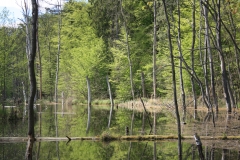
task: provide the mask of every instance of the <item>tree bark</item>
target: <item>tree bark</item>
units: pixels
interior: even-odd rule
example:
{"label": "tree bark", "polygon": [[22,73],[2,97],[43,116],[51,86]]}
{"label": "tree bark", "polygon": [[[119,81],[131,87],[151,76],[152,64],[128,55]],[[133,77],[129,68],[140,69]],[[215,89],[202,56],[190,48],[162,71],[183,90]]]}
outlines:
{"label": "tree bark", "polygon": [[227,111],[229,113],[231,113],[231,105],[229,93],[228,86],[228,77],[226,69],[225,61],[224,56],[222,49],[221,34],[221,17],[220,12],[221,2],[222,1],[218,0],[216,6],[217,4],[217,13],[216,30],[216,36],[217,48],[219,56],[220,62],[221,62],[220,66],[221,68],[222,82],[224,94],[225,99],[226,103]]}
{"label": "tree bark", "polygon": [[108,128],[110,128],[111,121],[112,117],[113,110],[114,108],[114,104],[112,96],[111,86],[107,75],[106,79],[108,87],[109,95],[111,106],[109,117]]}
{"label": "tree bark", "polygon": [[156,0],[154,0],[153,8],[154,14],[154,22],[153,37],[153,98],[156,99],[156,87],[157,89],[156,84],[156,44],[157,46],[156,41],[157,32],[156,25],[157,27],[156,22]]}
{"label": "tree bark", "polygon": [[[195,0],[193,0],[192,16],[192,22],[193,20],[192,29],[192,37],[191,52],[191,65],[193,72],[194,70],[195,61],[194,56],[194,52],[196,37],[196,29],[195,25],[196,26],[195,14],[196,6],[195,8],[196,3]],[[194,113],[194,117],[196,120],[197,116],[197,101],[196,97],[195,84],[193,75],[191,75],[191,81],[192,91],[193,97]]]}
{"label": "tree bark", "polygon": [[28,144],[27,149],[26,158],[31,160],[32,158],[32,156],[33,144],[35,140],[34,129],[34,109],[33,111],[34,104],[34,100],[36,92],[36,79],[34,66],[35,66],[34,62],[35,60],[37,45],[36,47],[37,41],[37,35],[38,27],[37,29],[38,11],[38,5],[36,0],[32,0],[32,38],[31,42],[32,42],[30,55],[29,53],[28,58],[28,65],[30,84],[30,93],[28,103]]}
{"label": "tree bark", "polygon": [[42,70],[41,55],[40,50],[39,37],[37,33],[37,49],[38,53],[39,67],[39,99],[42,99]]}
{"label": "tree bark", "polygon": [[122,0],[120,0],[121,4],[120,3],[121,8],[121,12],[123,19],[124,28],[126,35],[126,40],[127,50],[127,54],[129,65],[130,82],[131,88],[132,99],[134,99],[135,95],[134,94],[133,79],[132,66],[131,56],[129,43],[128,36],[129,36],[128,33],[126,21],[126,18],[123,11]]}
{"label": "tree bark", "polygon": [[90,128],[91,113],[91,95],[90,82],[88,77],[85,79],[87,80],[87,84],[88,96],[88,117],[87,126],[86,133],[88,133]]}
{"label": "tree bark", "polygon": [[210,40],[209,29],[208,13],[208,9],[205,5],[203,8],[204,10],[205,26],[205,50],[207,54],[208,52],[209,62],[211,78],[211,87],[213,99],[214,102],[213,103],[215,107],[216,112],[218,112],[218,104],[216,92],[215,88],[215,84],[214,69],[213,60],[212,56]]}
{"label": "tree bark", "polygon": [[180,60],[179,61],[179,67],[180,81],[181,97],[182,101],[183,115],[182,121],[185,122],[186,118],[186,109],[185,94],[184,85],[182,73],[182,56],[181,41],[181,27],[180,29],[181,24],[181,20],[180,16],[181,16],[179,0],[177,0],[177,4],[178,18],[178,34],[177,41],[179,53]]}
{"label": "tree bark", "polygon": [[171,36],[170,29],[170,23],[168,18],[166,5],[165,0],[162,0],[164,8],[165,18],[166,16],[167,27],[167,31],[169,43],[170,57],[171,61],[172,73],[172,77],[174,100],[175,110],[177,122],[178,139],[178,154],[179,160],[182,160],[182,152],[181,135],[181,129],[180,118],[178,108],[177,96],[176,85],[175,68],[173,52]]}

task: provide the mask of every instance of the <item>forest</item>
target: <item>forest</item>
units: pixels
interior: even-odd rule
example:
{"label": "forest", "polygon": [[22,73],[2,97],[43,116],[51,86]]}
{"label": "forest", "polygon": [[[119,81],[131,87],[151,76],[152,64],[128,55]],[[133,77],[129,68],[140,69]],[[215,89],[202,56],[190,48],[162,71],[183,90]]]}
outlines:
{"label": "forest", "polygon": [[[52,101],[62,94],[67,97],[75,99],[79,102],[85,102],[88,95],[86,77],[90,80],[92,99],[109,99],[106,77],[108,77],[111,84],[113,97],[115,99],[126,101],[141,97],[156,99],[165,99],[177,102],[184,108],[191,106],[196,107],[203,104],[210,110],[216,110],[220,107],[226,107],[226,111],[231,113],[233,108],[238,107],[240,87],[239,37],[238,33],[239,27],[238,20],[240,16],[239,10],[240,3],[236,0],[203,0],[199,1],[159,0],[150,1],[146,0],[104,0],[91,0],[85,2],[70,0],[63,5],[59,4],[52,8],[45,8],[45,12],[38,15],[37,50],[35,61],[35,67],[37,87],[36,99],[48,99]],[[16,25],[14,19],[9,18],[9,12],[6,7],[0,14],[0,80],[1,102],[3,107],[10,99],[17,103],[24,100],[23,87],[28,97],[29,84],[28,65],[28,53],[32,42],[30,27],[32,18],[27,8],[23,8],[24,18],[20,24]]]}

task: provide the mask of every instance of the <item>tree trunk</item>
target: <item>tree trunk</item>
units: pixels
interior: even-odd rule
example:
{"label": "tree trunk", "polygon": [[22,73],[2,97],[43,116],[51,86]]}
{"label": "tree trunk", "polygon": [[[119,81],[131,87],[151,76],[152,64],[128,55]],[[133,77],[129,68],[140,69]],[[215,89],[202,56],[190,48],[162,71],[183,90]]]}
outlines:
{"label": "tree trunk", "polygon": [[87,128],[86,133],[88,133],[90,128],[91,113],[91,95],[90,82],[88,77],[85,79],[87,80],[87,84],[88,96],[88,115]]}
{"label": "tree trunk", "polygon": [[204,6],[203,8],[204,10],[205,26],[205,49],[207,54],[208,52],[209,62],[211,78],[211,85],[213,100],[214,102],[213,103],[215,107],[216,112],[218,112],[218,104],[216,92],[215,88],[215,84],[214,69],[213,60],[212,56],[210,40],[209,29],[208,12],[208,8]]}
{"label": "tree trunk", "polygon": [[177,96],[176,85],[175,68],[173,52],[171,37],[170,28],[170,23],[168,18],[166,5],[165,0],[162,0],[164,8],[164,12],[166,17],[167,27],[167,31],[169,43],[170,57],[171,61],[172,73],[172,77],[174,100],[175,110],[177,123],[178,139],[178,154],[179,160],[182,160],[182,152],[181,135],[181,129],[180,118],[178,108]]}
{"label": "tree trunk", "polygon": [[39,65],[39,99],[42,99],[42,66],[41,59],[40,48],[39,41],[39,37],[37,34],[37,49],[38,53]]}
{"label": "tree trunk", "polygon": [[177,4],[178,16],[178,34],[177,41],[179,52],[179,56],[180,58],[179,63],[179,67],[180,81],[181,97],[182,101],[183,115],[182,121],[185,122],[186,118],[186,109],[185,94],[184,85],[182,73],[182,56],[181,41],[181,30],[180,25],[181,27],[180,23],[181,25],[180,11],[180,7],[179,0],[177,0]]}
{"label": "tree trunk", "polygon": [[121,12],[123,19],[124,22],[123,22],[126,35],[126,40],[127,50],[127,54],[129,65],[130,82],[131,88],[132,99],[134,99],[135,96],[134,95],[133,79],[132,66],[131,56],[129,43],[128,36],[127,26],[126,22],[126,18],[123,11],[122,0],[120,0],[121,2],[120,7],[121,5]]}
{"label": "tree trunk", "polygon": [[114,107],[114,104],[112,96],[111,86],[107,75],[106,79],[108,87],[110,101],[111,103],[111,107],[109,117],[108,128],[110,128],[111,120]]}
{"label": "tree trunk", "polygon": [[58,23],[58,49],[56,63],[57,63],[56,66],[56,71],[55,86],[55,102],[58,103],[58,81],[59,65],[60,50],[61,44],[61,10],[60,12],[61,8],[61,3],[57,3],[59,4],[57,6],[59,11],[58,14],[59,17],[57,18],[59,18]]}
{"label": "tree trunk", "polygon": [[35,141],[34,128],[34,109],[33,111],[34,104],[34,100],[36,92],[36,79],[34,66],[35,66],[34,62],[36,54],[37,35],[38,27],[37,29],[38,11],[38,5],[36,1],[37,0],[32,0],[32,40],[31,51],[29,55],[28,56],[28,65],[30,84],[30,93],[28,103],[28,139],[29,137],[28,143],[26,157],[28,159],[32,159],[33,142]]}
{"label": "tree trunk", "polygon": [[[195,6],[196,4],[195,0],[193,0],[192,16],[192,22],[193,20],[192,29],[192,38],[191,53],[191,67],[194,72],[195,63],[194,60],[195,62],[194,56],[194,52],[196,37],[196,30],[195,25],[196,27],[195,12],[195,8],[196,10]],[[198,118],[197,117],[197,101],[196,97],[195,84],[193,75],[191,75],[191,81],[192,91],[193,97],[194,113],[194,119]]]}
{"label": "tree trunk", "polygon": [[153,8],[154,14],[154,23],[153,38],[153,98],[156,99],[156,87],[157,89],[156,84],[156,50],[157,52],[156,47],[157,47],[156,44],[157,46],[156,41],[157,32],[156,25],[157,27],[156,22],[156,0],[154,0]]}
{"label": "tree trunk", "polygon": [[216,36],[217,48],[219,56],[220,62],[221,62],[220,66],[221,66],[222,83],[223,87],[224,95],[226,102],[227,112],[230,113],[231,113],[231,105],[229,93],[228,86],[228,78],[226,68],[224,56],[222,49],[221,34],[221,17],[220,13],[221,1],[219,0],[217,2],[217,13],[216,30]]}

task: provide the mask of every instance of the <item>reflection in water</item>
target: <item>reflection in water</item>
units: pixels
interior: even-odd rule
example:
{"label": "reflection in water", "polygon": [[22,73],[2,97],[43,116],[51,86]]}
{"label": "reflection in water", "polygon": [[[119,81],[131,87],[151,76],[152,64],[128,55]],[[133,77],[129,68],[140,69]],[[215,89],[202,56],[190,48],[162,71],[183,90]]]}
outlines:
{"label": "reflection in water", "polygon": [[[54,142],[36,142],[34,146],[34,159],[42,160],[49,159],[103,159],[143,159],[177,159],[177,143],[175,140],[171,141],[136,142],[114,142],[106,143],[94,141],[75,141],[73,140],[66,145],[66,141]],[[174,116],[167,111],[155,112],[151,115],[141,111],[121,108],[112,112],[111,127],[107,129],[109,114],[109,106],[103,107],[97,106],[93,106],[91,112],[91,125],[88,136],[99,136],[107,130],[108,134],[113,135],[125,135],[125,127],[129,126],[130,134],[137,135],[147,134],[152,130],[155,134],[170,135],[176,135],[176,128]],[[35,125],[36,135],[40,137],[65,137],[66,135],[70,137],[81,137],[86,136],[86,123],[88,120],[87,106],[73,106],[69,111],[67,106],[63,112],[62,107],[47,105],[49,106],[41,105],[36,108],[37,121]],[[225,112],[221,114],[219,113],[215,129],[212,126],[211,116],[207,118],[208,120],[204,121],[207,111],[198,111],[199,121],[194,120],[193,115],[188,112],[187,116],[188,123],[184,126],[183,135],[193,135],[194,132],[198,132],[200,137],[205,135],[212,136],[222,136],[224,133],[228,135],[239,135],[239,121],[237,115],[228,115],[227,120]],[[239,159],[239,146],[238,141],[206,141],[202,140],[204,155],[208,159],[216,160],[224,158],[227,159]],[[0,143],[0,159],[6,160],[10,159],[23,159],[26,147],[26,143]],[[0,122],[0,137],[9,136],[26,136],[27,127],[27,123],[22,121],[11,122],[10,121]],[[194,140],[183,141],[183,159],[199,159],[199,157]],[[149,122],[153,124],[153,128],[145,122],[148,116]],[[58,113],[65,115],[63,116],[58,116]]]}

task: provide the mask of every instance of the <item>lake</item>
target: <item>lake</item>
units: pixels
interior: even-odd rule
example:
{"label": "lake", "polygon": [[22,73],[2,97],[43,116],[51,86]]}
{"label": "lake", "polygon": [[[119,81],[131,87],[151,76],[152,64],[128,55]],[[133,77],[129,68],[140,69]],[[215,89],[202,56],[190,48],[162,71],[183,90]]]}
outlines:
{"label": "lake", "polygon": [[[87,106],[83,105],[67,106],[45,105],[36,105],[35,112],[35,137],[93,137],[107,135],[119,136],[128,134],[131,135],[148,135],[154,133],[158,135],[177,135],[176,123],[174,109],[168,108],[159,109],[155,112],[149,109],[147,114],[140,109],[129,107],[120,107],[113,109],[110,126],[108,129],[109,120],[110,106],[93,106],[91,109],[91,115],[89,128],[87,131],[88,113]],[[178,159],[178,155],[177,140],[134,141],[116,141],[106,142],[95,140],[73,140],[69,142],[65,141],[43,141],[34,143],[33,154],[33,159],[46,160],[58,159],[67,160],[109,160],[107,159],[116,160],[129,159],[136,160],[143,159],[141,160],[156,159],[165,160],[169,159],[173,160]],[[240,131],[240,123],[237,113],[227,116],[224,111],[220,112],[217,116],[214,116],[216,127],[213,127],[212,116],[204,109],[199,110],[197,115],[194,116],[194,110],[188,109],[186,116],[186,124],[182,124],[182,135],[190,136],[197,132],[200,136],[238,136]],[[203,151],[205,158],[218,160],[221,159],[240,159],[240,144],[239,140],[202,140],[203,146]],[[0,122],[0,137],[27,137],[27,119],[21,117],[20,119],[4,120]],[[12,143],[0,142],[0,160],[17,160],[24,159],[27,142]],[[183,151],[183,160],[189,160],[199,159],[197,147],[194,138],[182,141]],[[14,109],[14,113],[19,117],[24,110],[16,108],[5,108],[9,112]],[[126,126],[130,130],[126,134]],[[157,125],[153,125],[154,120]],[[155,126],[155,129],[150,126]]]}

